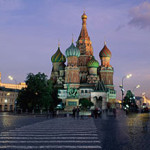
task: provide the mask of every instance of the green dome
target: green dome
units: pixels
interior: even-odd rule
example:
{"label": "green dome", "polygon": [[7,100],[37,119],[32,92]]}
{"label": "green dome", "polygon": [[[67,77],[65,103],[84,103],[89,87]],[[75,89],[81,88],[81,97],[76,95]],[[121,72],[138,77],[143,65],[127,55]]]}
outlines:
{"label": "green dome", "polygon": [[72,43],[70,47],[66,49],[66,53],[65,51],[66,55],[66,57],[74,56],[79,57],[80,55],[80,50],[76,47],[74,47],[76,46]]}
{"label": "green dome", "polygon": [[58,49],[56,52],[51,58],[52,63],[59,62],[64,62],[65,64],[66,60],[65,56],[61,53],[60,48],[59,46]]}
{"label": "green dome", "polygon": [[87,63],[88,68],[98,68],[99,67],[99,63],[96,59],[95,61],[94,55],[91,60]]}

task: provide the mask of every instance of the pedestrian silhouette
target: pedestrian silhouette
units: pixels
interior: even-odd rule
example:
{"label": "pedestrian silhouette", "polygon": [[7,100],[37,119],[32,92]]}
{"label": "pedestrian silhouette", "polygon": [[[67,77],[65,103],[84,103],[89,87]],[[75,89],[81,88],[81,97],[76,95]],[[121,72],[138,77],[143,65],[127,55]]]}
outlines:
{"label": "pedestrian silhouette", "polygon": [[80,110],[78,106],[77,107],[76,112],[77,116],[77,120],[79,118],[79,114]]}
{"label": "pedestrian silhouette", "polygon": [[72,111],[73,113],[73,118],[75,119],[76,108],[74,107]]}
{"label": "pedestrian silhouette", "polygon": [[98,114],[98,108],[95,108],[94,112],[94,116],[97,120]]}

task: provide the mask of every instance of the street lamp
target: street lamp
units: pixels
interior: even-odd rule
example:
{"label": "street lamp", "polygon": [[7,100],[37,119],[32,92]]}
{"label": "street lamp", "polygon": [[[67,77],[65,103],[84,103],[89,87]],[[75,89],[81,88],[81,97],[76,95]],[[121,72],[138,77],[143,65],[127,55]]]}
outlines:
{"label": "street lamp", "polygon": [[[9,74],[8,79],[12,80],[10,81],[14,80],[16,85],[17,87],[17,81],[10,75]],[[15,88],[15,108],[14,109],[16,114],[16,102],[17,104],[16,97],[16,92],[17,88]]]}
{"label": "street lamp", "polygon": [[124,90],[125,92],[124,87],[124,80],[125,78],[130,79],[128,78],[132,77],[132,74],[127,74],[129,75],[123,76],[122,81],[122,85],[118,86],[121,88],[122,96],[122,100],[123,102]]}
{"label": "street lamp", "polygon": [[132,77],[132,74],[130,74],[125,77],[128,78]]}
{"label": "street lamp", "polygon": [[138,85],[134,87],[133,90],[133,95],[134,93],[135,89],[140,88],[140,85]]}
{"label": "street lamp", "polygon": [[13,77],[9,75],[8,78],[11,80],[13,80]]}
{"label": "street lamp", "polygon": [[12,81],[13,79],[15,82],[16,85],[17,83],[17,82],[13,77],[9,75],[8,78],[9,79]]}

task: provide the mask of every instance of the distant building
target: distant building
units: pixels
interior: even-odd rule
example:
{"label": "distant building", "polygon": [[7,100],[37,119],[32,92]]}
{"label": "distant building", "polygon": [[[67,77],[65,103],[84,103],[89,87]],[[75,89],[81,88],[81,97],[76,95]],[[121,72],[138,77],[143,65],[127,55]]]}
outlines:
{"label": "distant building", "polygon": [[[101,107],[102,109],[106,109],[108,103],[115,103],[116,97],[116,91],[114,90],[113,79],[114,68],[110,65],[110,59],[112,55],[110,50],[107,47],[105,42],[103,47],[99,54],[101,65],[99,65],[99,62],[94,58],[93,53],[92,43],[88,34],[88,32],[86,26],[87,15],[84,12],[82,16],[81,15],[82,21],[82,26],[81,31],[75,46],[72,40],[70,47],[66,49],[65,56],[62,53],[59,45],[56,53],[52,56],[51,60],[53,65],[50,79],[54,82],[56,88],[60,89],[59,90],[58,92],[59,98],[61,98],[66,105],[66,109],[71,109],[74,107],[79,105],[79,99],[85,98],[88,99],[93,102],[96,107]],[[67,59],[67,63],[65,66],[66,58]]]}
{"label": "distant building", "polygon": [[144,95],[140,96],[136,96],[135,99],[136,103],[139,108],[142,108],[143,104],[147,106],[149,109],[150,107],[150,100]]}
{"label": "distant building", "polygon": [[145,103],[150,109],[150,99],[149,99],[144,95],[142,96],[144,100],[143,103]]}
{"label": "distant building", "polygon": [[26,84],[24,83],[14,84],[2,83],[1,80],[1,72],[0,74],[0,111],[14,111],[15,107],[15,101],[18,95],[19,90],[21,90],[21,89],[26,87]]}

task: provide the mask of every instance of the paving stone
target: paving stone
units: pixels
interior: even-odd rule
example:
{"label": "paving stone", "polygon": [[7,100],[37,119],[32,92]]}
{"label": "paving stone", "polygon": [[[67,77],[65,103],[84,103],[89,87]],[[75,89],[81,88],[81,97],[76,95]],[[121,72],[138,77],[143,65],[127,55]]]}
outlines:
{"label": "paving stone", "polygon": [[[95,119],[95,122],[97,129],[99,137],[99,138],[102,142],[102,149],[107,150],[149,150],[150,136],[150,119],[149,114],[140,114],[142,113],[134,114],[130,114],[126,116],[123,110],[117,110],[117,115],[116,117],[111,117],[105,115],[101,117],[103,118]],[[143,131],[143,126],[147,126],[147,130],[145,131]]]}
{"label": "paving stone", "polygon": [[93,118],[89,118],[84,120],[78,119],[79,120],[75,120],[72,118],[57,118],[55,119],[51,119],[46,121],[40,122],[30,125],[24,126],[20,128],[16,128],[15,130],[11,130],[6,132],[1,132],[0,139],[0,149],[60,149],[64,150],[65,149],[69,150],[76,149],[80,149],[87,150],[85,149],[97,150],[101,149],[101,143],[98,138],[97,129],[93,120]]}
{"label": "paving stone", "polygon": [[124,111],[120,110],[117,110],[117,115],[115,118],[111,113],[111,115],[104,113],[101,118],[95,119],[91,118],[87,118],[76,120],[70,117],[63,118],[47,119],[45,117],[21,116],[0,116],[0,130],[1,134],[0,139],[0,149],[47,149],[54,150],[58,149],[69,150],[76,149],[80,150],[84,149],[103,150],[149,150],[150,136],[150,119],[149,114],[132,114],[126,115]]}

